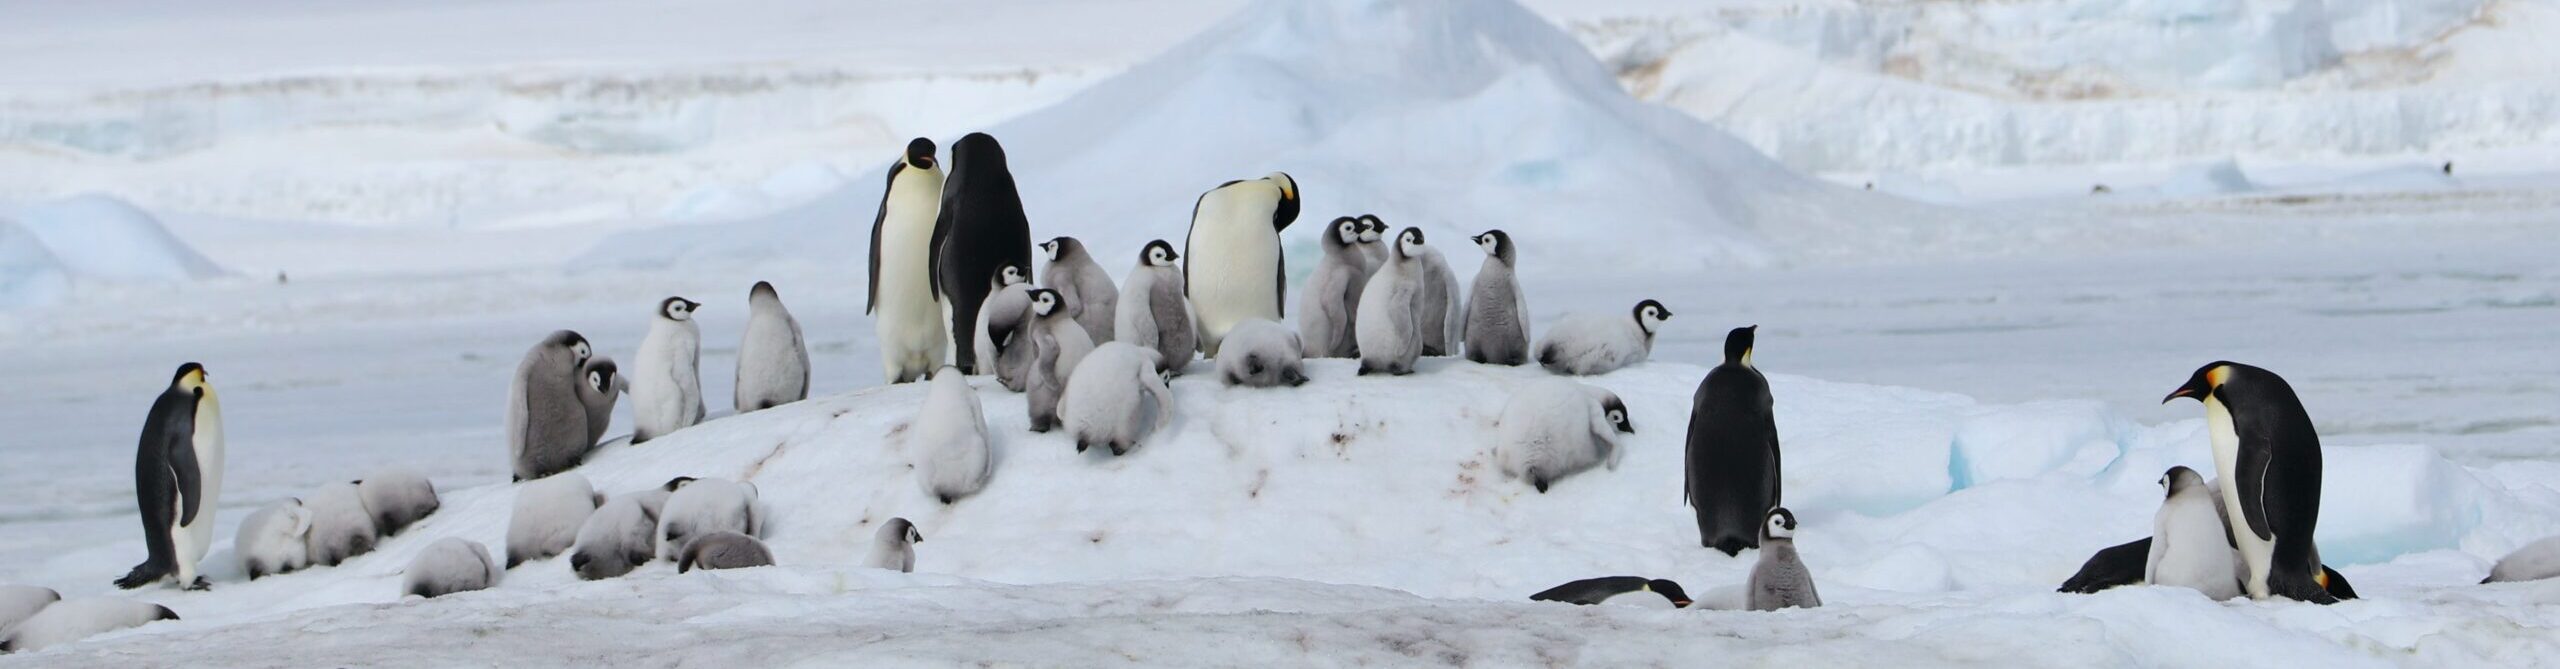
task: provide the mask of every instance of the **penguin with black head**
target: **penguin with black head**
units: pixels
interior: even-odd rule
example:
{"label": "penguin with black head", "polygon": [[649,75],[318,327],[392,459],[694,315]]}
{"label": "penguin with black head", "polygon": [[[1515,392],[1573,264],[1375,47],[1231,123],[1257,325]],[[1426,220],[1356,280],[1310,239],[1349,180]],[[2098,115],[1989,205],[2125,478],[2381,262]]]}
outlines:
{"label": "penguin with black head", "polygon": [[1708,372],[1696,390],[1687,435],[1685,469],[1686,503],[1693,508],[1702,545],[1733,556],[1746,548],[1758,548],[1762,521],[1768,509],[1781,506],[1780,451],[1769,384],[1752,362],[1757,325],[1731,329],[1725,346],[1723,363]]}
{"label": "penguin with black head", "polygon": [[2322,566],[2314,540],[2322,479],[2322,458],[2317,432],[2295,392],[2283,378],[2265,369],[2219,360],[2199,368],[2186,383],[2165,397],[2163,403],[2187,397],[2205,404],[2209,434],[2233,537],[2247,567],[2242,586],[2253,599],[2279,597],[2324,604],[2340,601],[2328,589],[2329,574]]}
{"label": "penguin with black head", "polygon": [[197,566],[211,545],[214,520],[223,477],[225,452],[219,402],[202,365],[190,361],[178,367],[169,385],[150,408],[140,438],[136,464],[136,498],[146,535],[147,559],[114,583],[122,589],[132,589],[167,579],[182,588],[202,590],[208,587]]}
{"label": "penguin with black head", "polygon": [[1002,146],[986,133],[970,133],[952,146],[949,177],[944,184],[943,200],[930,240],[934,292],[947,313],[957,365],[968,374],[981,374],[984,362],[976,359],[972,330],[981,305],[993,289],[987,281],[1003,267],[1029,268],[1033,266],[1028,222]]}

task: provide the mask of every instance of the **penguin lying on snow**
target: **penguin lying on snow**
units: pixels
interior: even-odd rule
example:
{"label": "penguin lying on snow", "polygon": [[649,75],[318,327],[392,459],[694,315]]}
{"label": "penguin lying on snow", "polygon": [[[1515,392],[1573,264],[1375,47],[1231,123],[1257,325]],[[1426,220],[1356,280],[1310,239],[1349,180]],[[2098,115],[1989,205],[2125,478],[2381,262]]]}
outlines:
{"label": "penguin lying on snow", "polygon": [[605,502],[605,497],[595,491],[588,479],[575,473],[564,473],[523,484],[516,491],[507,532],[505,566],[510,569],[525,562],[550,558],[568,550],[575,542],[581,528],[592,513]]}
{"label": "penguin lying on snow", "polygon": [[1217,360],[1221,380],[1225,385],[1264,388],[1302,385],[1308,381],[1303,371],[1302,346],[1297,334],[1275,322],[1258,319],[1248,319],[1238,323],[1229,333],[1221,355]]}
{"label": "penguin lying on snow", "polygon": [[372,472],[358,482],[358,490],[368,511],[374,518],[376,527],[382,536],[394,536],[416,522],[440,509],[440,501],[430,479],[414,470],[400,467],[386,467]]}
{"label": "penguin lying on snow", "polygon": [[402,594],[433,598],[449,594],[490,588],[500,579],[502,572],[493,561],[484,544],[455,537],[444,537],[426,546],[404,571]]}
{"label": "penguin lying on snow", "polygon": [[[2161,513],[2155,516],[2155,534],[2168,534],[2159,527],[2171,518],[2174,507],[2177,518],[2173,532],[2188,539],[2171,539],[2171,549],[2182,553],[2198,545],[2219,546],[2232,582],[2228,587],[2215,588],[2200,579],[2217,579],[2219,576],[2171,576],[2166,584],[2190,586],[2218,600],[2241,595],[2239,579],[2247,564],[2237,552],[2219,480],[2207,481],[2196,487],[2177,487],[2175,472],[2184,471],[2191,476],[2201,476],[2184,467],[2175,467],[2163,477],[2163,485],[2174,488],[2168,492]],[[2162,553],[2152,536],[2100,550],[2085,561],[2080,570],[2058,588],[2059,592],[2088,594],[2123,585],[2154,583]],[[2205,537],[2219,536],[2221,544],[2203,540],[2198,529],[2185,524],[2195,522],[2194,506],[2170,504],[2177,500],[2192,500],[2199,496],[2212,505],[2210,531],[2202,532]],[[2327,593],[2342,600],[2358,598],[2353,587],[2342,574],[2324,565],[2320,568]],[[2185,563],[2210,570],[2209,558],[2184,558]]]}
{"label": "penguin lying on snow", "polygon": [[1623,458],[1622,435],[1635,433],[1626,405],[1613,392],[1560,378],[1537,381],[1514,393],[1500,413],[1495,456],[1505,477],[1527,479],[1538,492],[1545,493],[1553,482],[1604,463],[1613,472]]}
{"label": "penguin lying on snow", "polygon": [[[2145,537],[2133,541],[2101,549],[2086,560],[2080,569],[2057,588],[2058,593],[2091,594],[2116,587],[2143,583],[2153,538]],[[2328,594],[2342,600],[2358,599],[2358,595],[2345,575],[2324,564],[2322,570]]]}
{"label": "penguin lying on snow", "polygon": [[288,498],[254,512],[244,519],[235,536],[234,552],[241,557],[248,578],[253,581],[265,576],[289,573],[309,565],[307,537],[311,527],[312,513],[296,498]]}
{"label": "penguin lying on snow", "polygon": [[0,585],[0,634],[4,634],[14,625],[33,616],[47,606],[62,599],[53,589],[33,586],[13,585]]}
{"label": "penguin lying on snow", "polygon": [[703,478],[687,482],[670,494],[659,515],[659,531],[658,556],[675,560],[691,537],[710,532],[729,531],[755,536],[762,534],[762,520],[757,507],[758,491],[753,484],[714,478]]}
{"label": "penguin lying on snow", "polygon": [[1152,353],[1121,341],[1098,346],[1070,375],[1067,388],[1060,401],[1060,417],[1080,453],[1096,445],[1108,447],[1114,456],[1125,455],[1152,434],[1161,433],[1170,422],[1174,408],[1173,397],[1155,367]]}
{"label": "penguin lying on snow", "polygon": [[2198,369],[2185,384],[2162,399],[2194,398],[2206,405],[2209,432],[2233,536],[2247,567],[2243,587],[2254,600],[2277,596],[2323,604],[2339,601],[2326,589],[2326,575],[2314,540],[2321,487],[2321,450],[2316,430],[2294,391],[2284,379],[2267,370],[2231,362],[2213,362]]}
{"label": "penguin lying on snow", "polygon": [[98,597],[66,600],[51,603],[27,619],[8,629],[0,639],[0,653],[29,652],[76,641],[112,631],[142,626],[155,621],[178,620],[180,616],[165,606],[127,599]]}
{"label": "penguin lying on snow", "polygon": [[305,501],[312,514],[312,523],[306,541],[310,564],[317,566],[335,566],[349,559],[371,552],[375,547],[381,535],[371,511],[365,508],[359,482],[325,484]]}
{"label": "penguin lying on snow", "polygon": [[1555,325],[1535,348],[1535,356],[1542,366],[1556,373],[1575,375],[1599,375],[1643,361],[1648,357],[1659,327],[1673,315],[1657,301],[1646,299],[1637,304],[1629,317],[1613,317],[1591,314],[1574,314]]}
{"label": "penguin lying on snow", "polygon": [[1651,579],[1635,576],[1615,576],[1577,580],[1531,595],[1532,601],[1557,601],[1580,605],[1597,605],[1602,604],[1651,608],[1687,608],[1694,602],[1680,585],[1667,579]]}
{"label": "penguin lying on snow", "polygon": [[[622,576],[654,559],[659,509],[650,502],[651,492],[613,496],[589,516],[578,531],[575,545],[571,550],[570,567],[583,580],[597,580]],[[665,498],[659,497],[656,502],[662,504]]]}
{"label": "penguin lying on snow", "polygon": [[752,536],[730,531],[720,531],[698,536],[687,543],[678,557],[677,573],[686,573],[697,567],[704,569],[733,569],[774,565],[775,561],[769,549],[760,541]]}
{"label": "penguin lying on snow", "polygon": [[904,572],[913,572],[915,557],[912,545],[921,542],[925,539],[908,519],[893,517],[876,532],[874,544],[865,562],[867,566]]}
{"label": "penguin lying on snow", "polygon": [[2560,576],[2560,537],[2548,537],[2528,544],[2499,559],[2493,567],[2491,573],[2479,583],[2485,584],[2500,582],[2510,582],[2540,580]]}

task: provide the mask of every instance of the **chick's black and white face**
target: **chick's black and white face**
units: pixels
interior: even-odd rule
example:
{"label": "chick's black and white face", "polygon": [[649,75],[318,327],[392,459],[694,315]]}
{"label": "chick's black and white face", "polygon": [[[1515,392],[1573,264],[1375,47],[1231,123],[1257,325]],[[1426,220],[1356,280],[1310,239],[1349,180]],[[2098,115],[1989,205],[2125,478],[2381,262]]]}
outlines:
{"label": "chick's black and white face", "polygon": [[1787,539],[1792,537],[1793,523],[1786,515],[1772,513],[1766,520],[1766,532],[1770,538]]}
{"label": "chick's black and white face", "polygon": [[1639,305],[1636,311],[1636,319],[1645,333],[1650,334],[1657,332],[1662,323],[1672,317],[1672,313],[1656,302],[1648,300]]}
{"label": "chick's black and white face", "polygon": [[679,297],[670,298],[662,303],[662,314],[668,319],[681,322],[689,320],[698,304]]}
{"label": "chick's black and white face", "polygon": [[1342,244],[1349,245],[1361,243],[1367,231],[1366,226],[1353,219],[1346,218],[1335,222],[1335,234]]}
{"label": "chick's black and white face", "polygon": [[1032,305],[1034,313],[1041,316],[1050,315],[1056,311],[1059,304],[1058,294],[1054,290],[1043,289],[1032,293]]}
{"label": "chick's black and white face", "polygon": [[1408,228],[1399,235],[1398,240],[1399,247],[1405,255],[1417,255],[1425,245],[1423,233],[1417,228]]}
{"label": "chick's black and white face", "polygon": [[1043,251],[1047,260],[1054,261],[1058,260],[1062,247],[1061,243],[1057,240],[1053,240],[1040,244],[1040,247]]}
{"label": "chick's black and white face", "polygon": [[582,338],[573,342],[570,347],[575,362],[582,365],[591,358],[592,352],[590,343]]}
{"label": "chick's black and white face", "polygon": [[1488,255],[1495,256],[1500,255],[1500,246],[1498,238],[1494,233],[1488,232],[1477,236],[1473,238],[1481,250]]}
{"label": "chick's black and white face", "polygon": [[1145,251],[1144,259],[1147,265],[1154,267],[1172,267],[1174,262],[1178,258],[1169,245],[1161,241],[1157,241],[1150,244]]}
{"label": "chick's black and white face", "polygon": [[1365,227],[1360,240],[1366,242],[1377,242],[1381,240],[1386,229],[1382,221],[1373,218],[1364,220]]}
{"label": "chick's black and white face", "polygon": [[600,392],[609,390],[606,379],[602,372],[598,371],[590,371],[587,376],[587,381],[589,386]]}
{"label": "chick's black and white face", "polygon": [[1009,286],[1027,283],[1027,278],[1021,268],[1008,265],[1001,270],[1001,285]]}

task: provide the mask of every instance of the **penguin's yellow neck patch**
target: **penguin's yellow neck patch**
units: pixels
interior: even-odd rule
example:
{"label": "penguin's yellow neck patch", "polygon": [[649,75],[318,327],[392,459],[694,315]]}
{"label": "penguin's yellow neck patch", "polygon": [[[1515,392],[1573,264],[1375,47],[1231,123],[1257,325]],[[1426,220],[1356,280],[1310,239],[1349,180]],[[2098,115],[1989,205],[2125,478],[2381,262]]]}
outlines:
{"label": "penguin's yellow neck patch", "polygon": [[202,390],[206,388],[206,379],[203,371],[199,369],[190,371],[180,379],[179,386],[184,389],[192,391],[197,390]]}
{"label": "penguin's yellow neck patch", "polygon": [[2207,378],[2209,385],[2213,388],[2217,389],[2225,383],[2230,373],[2230,368],[2226,366],[2221,367],[2217,367],[2207,372]]}
{"label": "penguin's yellow neck patch", "polygon": [[2328,571],[2324,568],[2321,572],[2315,574],[2314,580],[2324,590],[2330,587]]}
{"label": "penguin's yellow neck patch", "polygon": [[1753,354],[1756,349],[1750,348],[1746,348],[1739,360],[1739,362],[1742,366],[1756,369],[1752,361]]}

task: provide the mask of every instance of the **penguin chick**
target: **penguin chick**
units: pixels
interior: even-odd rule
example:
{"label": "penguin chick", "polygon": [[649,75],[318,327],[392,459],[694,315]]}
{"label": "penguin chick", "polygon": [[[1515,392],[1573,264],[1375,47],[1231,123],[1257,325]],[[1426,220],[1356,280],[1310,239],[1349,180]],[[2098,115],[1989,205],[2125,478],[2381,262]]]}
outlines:
{"label": "penguin chick", "polygon": [[1355,318],[1360,290],[1369,278],[1367,260],[1360,249],[1361,239],[1367,230],[1364,224],[1350,216],[1334,219],[1320,239],[1323,256],[1305,284],[1298,313],[1298,333],[1303,345],[1303,356],[1311,358],[1357,358]]}
{"label": "penguin chick", "polygon": [[1041,283],[1059,292],[1064,301],[1069,316],[1085,330],[1091,342],[1113,342],[1117,312],[1118,288],[1081,241],[1073,237],[1061,236],[1039,245],[1047,260]]}
{"label": "penguin chick", "polygon": [[2495,563],[2489,575],[2481,581],[2481,584],[2540,580],[2560,576],[2560,535],[2538,540],[2521,547],[2501,558]]}
{"label": "penguin chick", "polygon": [[1542,494],[1557,480],[1602,464],[1614,471],[1624,456],[1619,441],[1634,431],[1626,406],[1613,392],[1567,380],[1549,379],[1533,382],[1513,394],[1500,414],[1496,457],[1506,478],[1525,478]]}
{"label": "penguin chick", "polygon": [[640,346],[630,380],[635,427],[632,444],[636,445],[699,423],[705,414],[699,380],[700,332],[693,315],[703,305],[680,297],[669,297],[662,301]]}
{"label": "penguin chick", "polygon": [[1417,252],[1422,264],[1422,289],[1418,297],[1416,310],[1418,329],[1422,336],[1421,356],[1438,357],[1452,355],[1463,342],[1466,318],[1457,280],[1445,256],[1435,247],[1425,246]]}
{"label": "penguin chick", "polygon": [[1355,334],[1361,355],[1358,374],[1410,375],[1423,349],[1422,322],[1419,315],[1427,267],[1419,254],[1426,245],[1423,231],[1409,227],[1399,233],[1389,262],[1371,277],[1362,295],[1355,319]]}
{"label": "penguin chick", "polygon": [[1026,387],[1031,351],[1024,333],[1030,320],[1030,287],[1025,269],[1007,264],[991,279],[989,292],[978,312],[978,320],[975,330],[975,354],[980,366],[979,373],[992,373],[1004,388],[1021,393]]}
{"label": "penguin chick", "polygon": [[1658,302],[1648,299],[1637,304],[1630,317],[1610,317],[1594,314],[1575,314],[1558,323],[1535,348],[1535,356],[1542,366],[1555,373],[1574,375],[1594,375],[1603,374],[1644,361],[1648,357],[1659,327],[1673,315]]}
{"label": "penguin chick", "polygon": [[2218,601],[2241,596],[2234,552],[2220,512],[2214,501],[2215,494],[2196,471],[2178,465],[2167,470],[2159,481],[2166,495],[2155,517],[2154,534],[2147,555],[2144,580],[2154,585],[2188,587]]}
{"label": "penguin chick", "polygon": [[870,567],[909,573],[914,570],[915,558],[913,544],[922,542],[924,538],[911,522],[901,517],[893,517],[883,524],[876,534],[873,546],[864,564]]}
{"label": "penguin chick", "polygon": [[4,636],[11,627],[33,616],[47,606],[62,599],[58,592],[48,588],[18,585],[0,585],[0,636]]}
{"label": "penguin chick", "polygon": [[577,466],[592,445],[587,416],[577,385],[582,369],[592,357],[590,343],[574,331],[557,330],[528,350],[513,376],[505,419],[515,480],[531,480]]}
{"label": "penguin chick", "polygon": [[1300,386],[1307,382],[1303,367],[1301,343],[1297,334],[1275,322],[1258,319],[1247,319],[1238,323],[1229,333],[1217,362],[1224,385],[1263,388]]}
{"label": "penguin chick", "polygon": [[1747,597],[1747,608],[1754,611],[1771,611],[1791,607],[1814,608],[1822,606],[1813,578],[1798,556],[1792,534],[1797,528],[1797,520],[1791,512],[1782,507],[1769,510],[1762,532],[1760,554],[1750,576]]}
{"label": "penguin chick", "polygon": [[1155,366],[1171,375],[1178,375],[1197,351],[1198,336],[1181,269],[1174,264],[1180,257],[1166,241],[1152,240],[1142,250],[1139,262],[1127,277],[1114,324],[1118,340],[1155,353]]}
{"label": "penguin chick", "polygon": [[165,606],[122,598],[93,597],[55,601],[0,635],[0,653],[32,652],[114,631],[142,626],[152,622],[179,619],[178,615]]}
{"label": "penguin chick", "polygon": [[577,388],[579,399],[585,408],[587,431],[586,444],[590,453],[594,446],[601,443],[609,430],[614,407],[619,395],[627,393],[629,385],[626,377],[620,374],[618,366],[610,357],[598,355],[592,358],[585,364],[581,382]]}
{"label": "penguin chick", "polygon": [[289,573],[306,567],[309,563],[307,536],[311,528],[312,516],[298,498],[289,498],[261,508],[244,519],[235,537],[234,552],[240,556],[249,579],[254,581],[265,576]]}
{"label": "penguin chick", "polygon": [[1031,292],[1032,321],[1027,327],[1031,357],[1026,388],[1029,423],[1031,431],[1045,433],[1057,425],[1057,404],[1066,384],[1066,379],[1095,345],[1082,326],[1066,313],[1063,295],[1052,289],[1037,289]]}
{"label": "penguin chick", "polygon": [[688,542],[678,558],[678,573],[687,573],[695,568],[710,569],[733,569],[774,565],[775,561],[769,549],[756,538],[732,531],[720,531],[699,536]]}
{"label": "penguin chick", "polygon": [[516,491],[506,537],[507,554],[505,566],[510,569],[525,562],[550,558],[568,550],[575,542],[582,526],[596,509],[604,503],[604,497],[596,492],[587,478],[574,473],[563,473],[520,485]]}
{"label": "penguin chick", "polygon": [[974,494],[983,488],[991,477],[993,462],[989,436],[980,401],[962,373],[955,367],[946,366],[932,377],[926,396],[911,424],[909,452],[919,454],[917,479],[927,495],[947,504]]}
{"label": "penguin chick", "polygon": [[762,534],[757,505],[757,489],[751,484],[713,478],[705,478],[691,481],[674,490],[666,500],[659,516],[659,534],[658,555],[666,559],[675,560],[692,537],[708,532],[731,531],[755,536]]}
{"label": "penguin chick", "polygon": [[335,566],[349,559],[372,551],[380,537],[373,514],[365,506],[358,482],[326,484],[307,499],[305,506],[311,511],[312,519],[306,543],[310,564],[318,566]]}
{"label": "penguin chick", "polygon": [[374,471],[362,479],[358,487],[366,508],[373,516],[378,530],[382,536],[394,536],[416,522],[440,509],[440,500],[430,480],[418,471],[401,467],[386,467]]}
{"label": "penguin chick", "polygon": [[808,395],[810,362],[800,325],[785,306],[771,283],[759,281],[750,290],[748,323],[739,347],[733,404],[737,412],[742,414],[806,399]]}
{"label": "penguin chick", "polygon": [[655,559],[654,546],[657,533],[658,511],[646,502],[647,492],[612,497],[587,518],[578,532],[576,542],[570,553],[570,568],[583,580],[598,580],[622,576]]}
{"label": "penguin chick", "polygon": [[492,560],[485,545],[457,537],[444,537],[426,545],[403,573],[402,594],[433,598],[453,593],[489,589],[499,580],[501,572]]}
{"label": "penguin chick", "polygon": [[1116,342],[1097,347],[1072,373],[1060,402],[1061,418],[1080,453],[1095,445],[1107,446],[1115,456],[1126,454],[1151,434],[1161,433],[1169,423],[1175,404],[1150,352],[1129,344]]}
{"label": "penguin chick", "polygon": [[1487,255],[1475,276],[1467,297],[1462,328],[1466,359],[1477,363],[1513,366],[1525,364],[1529,358],[1530,332],[1525,298],[1516,278],[1516,249],[1507,233],[1498,229],[1479,234],[1474,240]]}

